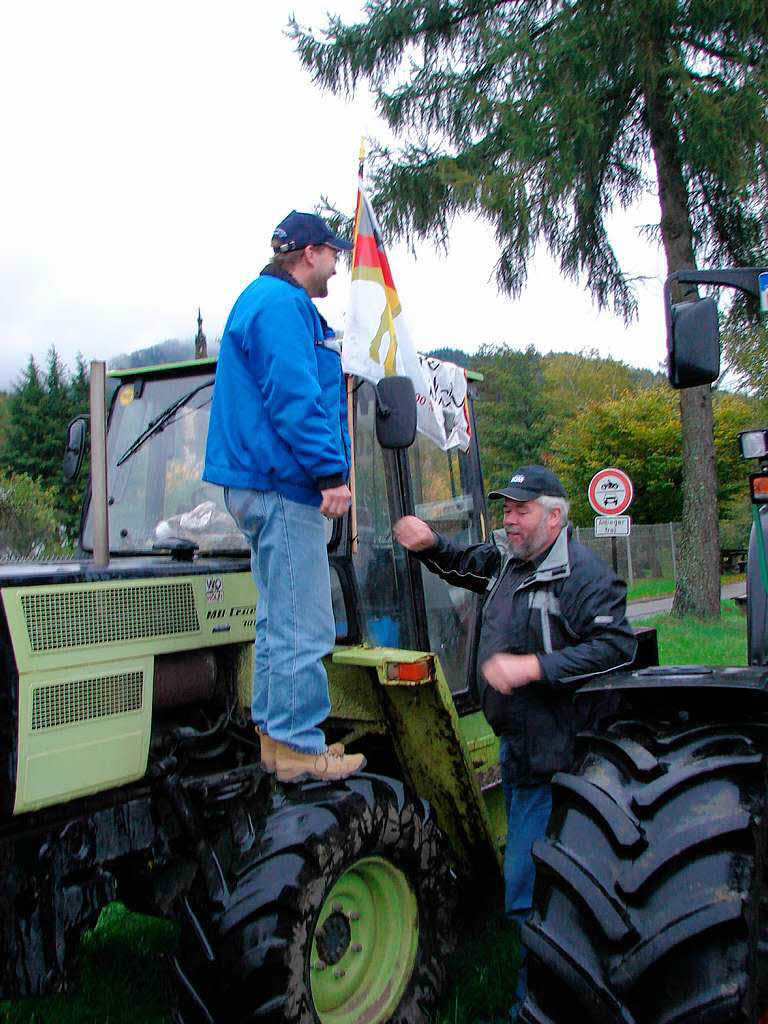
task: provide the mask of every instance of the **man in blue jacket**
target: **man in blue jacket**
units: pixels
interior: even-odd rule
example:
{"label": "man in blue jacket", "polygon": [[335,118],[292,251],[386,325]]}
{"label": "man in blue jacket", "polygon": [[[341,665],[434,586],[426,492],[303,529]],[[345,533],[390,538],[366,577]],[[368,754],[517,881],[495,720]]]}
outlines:
{"label": "man in blue jacket", "polygon": [[[530,846],[545,834],[552,806],[550,779],[555,772],[572,768],[575,734],[588,724],[584,712],[572,701],[573,689],[592,676],[629,665],[635,658],[636,640],[625,616],[626,587],[596,555],[569,536],[567,495],[558,477],[544,466],[524,466],[514,472],[508,484],[488,497],[504,499],[503,527],[490,543],[456,546],[417,517],[407,516],[394,525],[394,536],[431,570],[454,585],[485,594],[477,655],[478,691],[485,716],[500,739],[501,776],[509,823],[504,865],[506,916],[521,923],[531,912],[535,872]],[[513,1021],[525,995],[526,972],[523,960],[518,977],[517,1004],[509,1015]]]}
{"label": "man in blue jacket", "polygon": [[311,299],[325,297],[340,252],[353,249],[352,244],[335,235],[319,216],[293,211],[276,228],[272,239],[273,259],[237,299],[225,327],[218,360],[203,479],[224,487],[225,504],[252,547],[251,565],[259,593],[256,617],[252,718],[260,737],[262,763],[284,783],[307,778],[337,780],[363,768],[363,755],[347,755],[338,744],[328,747],[320,724],[330,712],[328,685],[322,659],[336,642],[324,521],[344,516],[352,502],[348,482],[350,453],[345,383],[340,360],[340,345]]}

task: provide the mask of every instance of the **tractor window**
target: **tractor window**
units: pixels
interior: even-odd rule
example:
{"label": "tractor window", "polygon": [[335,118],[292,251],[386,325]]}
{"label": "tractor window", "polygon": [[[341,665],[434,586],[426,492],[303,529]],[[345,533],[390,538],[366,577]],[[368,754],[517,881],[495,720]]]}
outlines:
{"label": "tractor window", "polygon": [[[482,489],[473,449],[466,454],[455,448],[447,452],[440,450],[429,438],[419,433],[413,447],[408,454],[413,482],[415,513],[441,534],[461,544],[474,544],[483,540],[480,503],[477,499]],[[422,573],[427,613],[427,623],[431,649],[438,653],[452,693],[467,689],[472,630],[477,613],[478,595],[462,588],[451,586],[422,566]]]}
{"label": "tractor window", "polygon": [[332,603],[336,629],[336,643],[343,643],[347,640],[349,633],[349,626],[343,590],[338,573],[334,566],[330,566],[331,593]]}
{"label": "tractor window", "polygon": [[[204,373],[123,383],[117,390],[110,414],[107,448],[110,549],[114,554],[145,553],[172,536],[191,540],[199,545],[201,552],[247,551],[247,543],[224,507],[222,488],[201,481],[212,392],[212,370]],[[84,524],[83,548],[92,550],[92,527],[90,512]]]}
{"label": "tractor window", "polygon": [[406,558],[404,550],[393,542],[391,534],[391,513],[384,457],[375,435],[375,399],[373,387],[365,381],[356,388],[355,419],[355,460],[356,540],[353,544],[353,561],[361,597],[362,608],[361,621],[367,639],[372,645],[411,648],[415,646],[415,629],[412,619],[412,603],[408,590]]}

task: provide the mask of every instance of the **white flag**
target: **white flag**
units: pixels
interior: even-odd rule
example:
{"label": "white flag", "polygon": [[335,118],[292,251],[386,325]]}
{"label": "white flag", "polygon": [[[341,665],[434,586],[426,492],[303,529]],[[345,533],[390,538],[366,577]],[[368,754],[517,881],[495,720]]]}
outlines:
{"label": "white flag", "polygon": [[456,446],[467,448],[469,444],[469,423],[466,404],[466,374],[461,368],[432,359],[426,360],[417,353],[404,319],[376,218],[367,196],[360,183],[355,222],[355,246],[353,256],[352,281],[342,348],[342,363],[345,371],[376,383],[382,376],[403,375],[413,380],[417,400],[418,428],[444,450]]}

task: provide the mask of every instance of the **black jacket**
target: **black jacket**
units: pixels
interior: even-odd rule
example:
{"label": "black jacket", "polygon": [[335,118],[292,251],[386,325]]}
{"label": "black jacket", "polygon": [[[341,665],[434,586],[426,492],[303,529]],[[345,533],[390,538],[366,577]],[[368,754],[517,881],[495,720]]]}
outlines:
{"label": "black jacket", "polygon": [[587,726],[595,710],[585,701],[574,704],[572,690],[592,676],[627,666],[635,659],[636,641],[626,618],[626,587],[594,553],[568,536],[568,528],[564,528],[542,560],[522,573],[512,592],[502,584],[507,573],[521,571],[511,558],[503,530],[494,534],[494,542],[461,548],[439,535],[437,545],[417,555],[426,566],[452,584],[485,594],[479,649],[483,660],[496,651],[537,655],[544,678],[505,695],[488,686],[478,665],[478,689],[484,713],[496,733],[509,736],[516,782],[533,784],[571,767],[575,733]]}

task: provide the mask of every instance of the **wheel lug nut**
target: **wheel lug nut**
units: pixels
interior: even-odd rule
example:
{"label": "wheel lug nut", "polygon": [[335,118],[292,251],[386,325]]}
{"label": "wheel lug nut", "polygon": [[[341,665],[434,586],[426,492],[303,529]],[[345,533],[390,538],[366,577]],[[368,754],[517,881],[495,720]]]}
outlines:
{"label": "wheel lug nut", "polygon": [[321,971],[325,970],[326,966],[325,961],[319,960],[313,965],[313,969],[318,970],[316,971]]}
{"label": "wheel lug nut", "polygon": [[351,948],[354,953],[361,953],[363,948],[361,944],[358,943],[354,943]]}
{"label": "wheel lug nut", "polygon": [[356,911],[354,911],[349,914],[349,919],[352,921],[358,921],[360,918],[360,913]]}
{"label": "wheel lug nut", "polygon": [[336,968],[333,973],[335,978],[339,979],[341,978],[345,975],[345,971],[344,970],[340,968]]}
{"label": "wheel lug nut", "polygon": [[332,905],[332,909],[333,911],[338,913],[342,912],[343,908],[341,903],[337,901]]}

